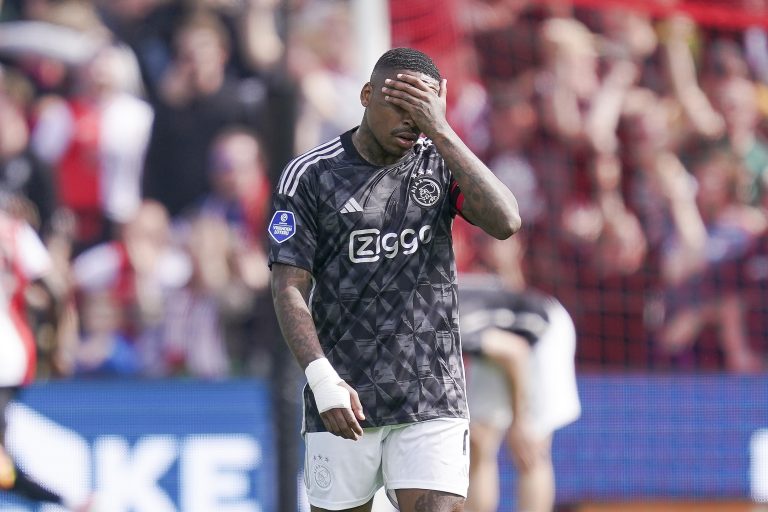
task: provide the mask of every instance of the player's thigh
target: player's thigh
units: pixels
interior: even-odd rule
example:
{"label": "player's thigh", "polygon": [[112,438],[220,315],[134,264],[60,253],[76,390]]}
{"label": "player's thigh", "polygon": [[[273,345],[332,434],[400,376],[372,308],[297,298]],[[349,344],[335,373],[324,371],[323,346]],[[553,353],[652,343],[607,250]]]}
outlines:
{"label": "player's thigh", "polygon": [[[372,498],[369,502],[360,506],[349,509],[346,509],[342,512],[371,512],[373,500]],[[327,509],[319,508],[314,506],[310,506],[311,512],[331,512]],[[332,511],[337,512],[339,511]]]}
{"label": "player's thigh", "polygon": [[[384,441],[382,462],[384,481],[390,499],[399,498],[400,494],[407,496],[410,504],[424,506],[430,502],[440,503],[442,508],[434,510],[453,510],[445,507],[448,502],[452,508],[458,502],[463,503],[469,484],[469,457],[470,453],[469,426],[467,419],[453,418],[440,418],[399,427],[392,430]],[[400,510],[432,510],[428,508],[405,508],[400,504]],[[419,490],[435,492],[420,493]],[[402,494],[399,490],[408,490]]]}
{"label": "player's thigh", "polygon": [[436,490],[426,489],[396,489],[396,493],[400,512],[462,512],[464,509],[465,497],[451,493]]}
{"label": "player's thigh", "polygon": [[381,461],[383,427],[374,429],[365,429],[363,436],[357,441],[345,439],[326,432],[316,433],[306,433],[305,438],[305,457],[304,480],[308,500],[313,510],[339,510],[368,511],[376,490],[383,485]]}

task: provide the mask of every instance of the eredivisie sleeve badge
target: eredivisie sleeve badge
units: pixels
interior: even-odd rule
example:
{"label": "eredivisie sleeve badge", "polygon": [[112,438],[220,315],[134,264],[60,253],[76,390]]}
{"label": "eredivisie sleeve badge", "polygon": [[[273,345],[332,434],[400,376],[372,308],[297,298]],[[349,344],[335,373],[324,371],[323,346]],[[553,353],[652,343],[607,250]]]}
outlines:
{"label": "eredivisie sleeve badge", "polygon": [[296,231],[295,217],[293,213],[294,212],[278,210],[274,214],[269,224],[269,236],[278,243],[282,243],[292,237]]}

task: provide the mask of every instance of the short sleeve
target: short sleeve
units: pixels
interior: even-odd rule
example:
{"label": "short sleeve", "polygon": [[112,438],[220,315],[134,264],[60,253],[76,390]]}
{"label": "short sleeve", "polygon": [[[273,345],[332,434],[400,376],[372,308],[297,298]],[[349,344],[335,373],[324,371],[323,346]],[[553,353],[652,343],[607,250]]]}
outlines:
{"label": "short sleeve", "polygon": [[311,176],[308,172],[300,181],[297,187],[284,193],[276,191],[273,196],[273,209],[268,228],[270,246],[269,257],[269,265],[271,269],[273,263],[281,263],[296,266],[312,272],[317,243],[317,198],[311,182]]}

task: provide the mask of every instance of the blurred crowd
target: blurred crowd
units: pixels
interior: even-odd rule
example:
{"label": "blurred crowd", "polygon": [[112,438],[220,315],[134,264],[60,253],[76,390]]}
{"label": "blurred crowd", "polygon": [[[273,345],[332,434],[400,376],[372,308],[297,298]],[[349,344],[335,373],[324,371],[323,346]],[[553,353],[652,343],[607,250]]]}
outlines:
{"label": "blurred crowd", "polygon": [[[768,208],[768,33],[765,25],[768,3],[761,0],[701,0],[582,2],[515,0],[455,0],[444,4],[451,7],[436,15],[427,1],[392,1],[393,46],[417,44],[438,58],[449,79],[449,100],[453,121],[465,139],[519,198],[524,226],[522,234],[500,245],[459,222],[454,233],[460,248],[459,269],[497,272],[513,286],[541,288],[560,298],[575,318],[580,341],[577,356],[581,367],[724,369],[747,373],[763,370],[768,346],[766,215]],[[701,6],[710,11],[706,26],[683,13],[702,12]],[[430,29],[416,29],[437,15],[442,19]]]}
{"label": "blurred crowd", "polygon": [[[221,378],[236,375],[266,375],[279,333],[271,306],[265,251],[271,189],[288,159],[358,124],[361,114],[354,0],[1,0],[0,5],[0,211],[34,228],[48,252],[54,269],[26,293],[30,323],[35,327],[41,377],[92,376]],[[572,312],[580,331],[581,362],[630,366],[701,365],[695,354],[704,337],[714,336],[714,366],[748,373],[763,369],[768,318],[763,295],[768,274],[765,239],[768,202],[768,33],[763,27],[715,28],[679,15],[658,16],[614,8],[584,9],[561,3],[520,0],[448,0],[439,10],[428,0],[390,0],[393,46],[410,45],[431,53],[449,81],[449,117],[462,136],[519,198],[525,227],[521,235],[497,244],[458,220],[455,232],[459,270],[495,272],[515,287],[535,286],[557,295]],[[743,9],[768,9],[761,0],[743,0]],[[11,278],[4,274],[2,300],[11,294]]]}
{"label": "blurred crowd", "polygon": [[[351,32],[349,5],[337,2],[308,1],[285,3],[274,0],[4,0],[0,14],[0,203],[4,215],[32,225],[49,253],[53,271],[25,291],[28,312],[38,346],[40,376],[183,376],[219,378],[235,375],[265,375],[279,336],[268,290],[265,238],[272,184],[287,159],[358,121],[361,110],[326,102],[349,78],[351,52],[338,52],[338,45],[355,46],[343,35]],[[11,265],[3,265],[3,302],[11,301],[22,283]],[[335,23],[338,37],[330,41],[320,33]]]}

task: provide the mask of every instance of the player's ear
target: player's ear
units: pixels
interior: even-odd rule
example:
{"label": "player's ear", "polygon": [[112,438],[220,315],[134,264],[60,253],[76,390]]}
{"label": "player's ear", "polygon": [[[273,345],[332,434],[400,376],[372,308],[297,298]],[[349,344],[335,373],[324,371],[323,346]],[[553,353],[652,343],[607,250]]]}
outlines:
{"label": "player's ear", "polygon": [[371,82],[366,82],[363,87],[360,94],[360,100],[362,107],[366,107],[370,104],[373,91],[373,86]]}

